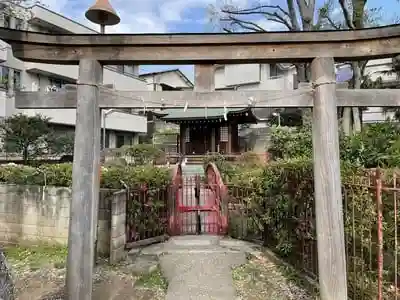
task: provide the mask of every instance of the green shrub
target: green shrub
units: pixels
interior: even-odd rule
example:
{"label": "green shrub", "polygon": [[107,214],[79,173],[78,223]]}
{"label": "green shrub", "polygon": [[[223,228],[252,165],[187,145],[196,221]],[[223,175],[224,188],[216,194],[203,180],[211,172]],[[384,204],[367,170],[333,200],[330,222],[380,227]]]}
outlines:
{"label": "green shrub", "polygon": [[[62,164],[55,164],[43,165],[39,168],[34,168],[29,166],[10,164],[0,166],[0,182],[9,184],[28,185],[40,185],[63,186],[67,187],[72,185],[72,164],[66,163]],[[157,167],[151,166],[120,166],[102,167],[101,178],[101,188],[119,189],[123,187],[123,182],[130,187],[144,185],[157,188],[168,185],[171,179],[171,173],[169,169]]]}
{"label": "green shrub", "polygon": [[224,181],[232,175],[235,174],[235,165],[231,162],[226,160],[226,157],[223,155],[218,153],[215,153],[207,155],[203,158],[204,170],[210,162],[214,163],[220,172],[222,176]]}
{"label": "green shrub", "polygon": [[258,167],[263,164],[263,162],[259,154],[251,151],[248,151],[241,154],[238,160],[239,164],[246,167]]}
{"label": "green shrub", "polygon": [[[367,168],[379,167],[395,167],[400,165],[400,128],[397,123],[389,122],[364,125],[362,131],[349,137],[344,136],[342,132],[339,133],[340,137],[340,152],[341,160]],[[270,143],[268,151],[271,155],[272,159],[312,158],[312,135],[310,127],[305,126],[298,128],[294,128],[276,127],[272,128]]]}
{"label": "green shrub", "polygon": [[311,128],[307,126],[298,128],[294,127],[281,127],[272,127],[268,151],[272,159],[288,159],[298,157],[312,157],[312,139]]}
{"label": "green shrub", "polygon": [[[241,231],[235,226],[235,231],[230,233],[241,238],[244,231],[250,239],[256,236],[264,238],[264,243],[281,256],[298,268],[310,274],[317,275],[317,250],[315,224],[313,172],[312,162],[308,159],[295,159],[291,160],[273,162],[262,169],[245,170],[241,169],[236,176],[230,177],[229,188],[232,196],[238,195],[243,206],[242,213],[231,212],[230,224],[243,224],[243,218],[250,220]],[[376,299],[377,243],[377,217],[375,196],[370,187],[364,185],[369,177],[368,173],[344,162],[342,168],[343,196],[344,219],[346,243],[349,293],[354,300],[363,299]],[[395,272],[394,260],[395,234],[394,197],[393,193],[384,193],[382,198],[384,203],[383,228],[385,256],[384,274],[386,282],[394,282]],[[387,170],[384,176],[384,184],[393,186],[393,171]]]}
{"label": "green shrub", "polygon": [[137,144],[137,145],[122,147],[122,152],[124,155],[132,157],[135,165],[153,164],[162,157],[164,156],[164,153],[157,147],[151,144]]}
{"label": "green shrub", "polygon": [[163,187],[167,186],[171,181],[171,170],[168,168],[155,167],[150,165],[146,165],[144,166],[135,166],[117,167],[103,168],[101,179],[101,186],[105,188],[123,188],[124,183],[131,187],[136,187],[140,186],[145,185],[150,188],[155,187],[153,188]]}
{"label": "green shrub", "polygon": [[255,179],[259,168],[263,166],[263,164],[258,154],[251,152],[244,152],[239,158],[236,162],[231,161],[227,160],[225,156],[218,153],[205,156],[203,162],[205,167],[211,162],[215,164],[219,171],[222,177],[224,182],[230,182],[234,181],[238,177],[251,175],[253,179]]}
{"label": "green shrub", "polygon": [[109,167],[124,167],[128,165],[127,160],[121,157],[118,157],[105,162],[104,165],[106,168]]}

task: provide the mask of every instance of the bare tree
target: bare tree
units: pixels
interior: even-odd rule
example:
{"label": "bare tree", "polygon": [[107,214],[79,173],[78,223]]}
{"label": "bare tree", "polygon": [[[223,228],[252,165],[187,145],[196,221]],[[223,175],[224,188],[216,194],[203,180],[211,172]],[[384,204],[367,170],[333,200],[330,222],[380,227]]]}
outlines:
{"label": "bare tree", "polygon": [[[268,28],[262,27],[259,22],[261,17],[273,24],[277,24],[287,31],[307,31],[327,29],[339,30],[342,29],[348,29],[352,30],[377,25],[381,10],[380,8],[366,9],[367,0],[328,0],[321,6],[317,8],[314,0],[286,0],[286,7],[278,5],[273,5],[268,1],[261,1],[256,5],[245,8],[241,8],[232,4],[231,2],[225,3],[219,7],[215,6],[211,7],[212,15],[225,32],[239,31],[254,31],[259,32],[268,31]],[[342,119],[342,126],[344,131],[348,136],[353,132],[361,131],[361,109],[357,108],[344,108],[339,112]],[[350,88],[361,88],[367,61],[361,62],[349,62],[352,68],[353,73]],[[309,68],[307,64],[297,64],[296,67],[299,81],[307,81],[310,79]]]}
{"label": "bare tree", "polygon": [[[267,0],[260,0],[259,3],[245,8],[234,5],[228,0],[220,6],[211,6],[210,9],[212,18],[221,28],[224,32],[243,31],[264,32],[269,30],[259,24],[260,19],[274,25],[283,30],[294,31],[310,31],[316,29],[320,22],[314,22],[315,8],[315,0],[286,0],[286,6],[272,4]],[[297,80],[304,83],[310,79],[309,65],[304,63],[295,64],[297,75]],[[311,109],[302,109],[302,115],[303,123],[309,123],[311,116]]]}
{"label": "bare tree", "polygon": [[[244,8],[234,5],[230,1],[226,2],[219,7],[214,5],[210,7],[210,10],[213,21],[222,27],[221,29],[226,32],[243,31],[265,32],[269,29],[259,25],[256,18],[265,19],[273,24],[281,26],[283,29],[291,31],[309,31],[314,30],[314,26],[315,0],[286,0],[286,7],[279,5],[271,5],[269,1],[261,1],[256,5]],[[303,64],[296,64],[297,72],[299,81],[307,81],[309,78],[309,72],[307,72],[307,65]]]}
{"label": "bare tree", "polygon": [[[335,2],[331,0],[328,0],[322,8],[320,8],[320,15],[330,29],[345,29],[354,30],[379,25],[381,20],[381,8],[366,8],[367,0],[338,0],[338,6],[335,6]],[[345,134],[350,135],[361,130],[362,116],[362,109],[355,107],[354,108],[346,107],[340,109],[340,114],[342,121],[342,127]],[[349,62],[352,72],[352,78],[350,82],[350,88],[358,89],[369,86],[369,80],[365,73],[366,68],[368,61],[362,61],[358,62]]]}
{"label": "bare tree", "polygon": [[7,15],[16,17],[20,19],[25,20],[30,19],[31,15],[30,11],[25,9],[20,9],[23,8],[28,7],[37,4],[41,4],[41,0],[0,0],[0,13],[3,15]]}

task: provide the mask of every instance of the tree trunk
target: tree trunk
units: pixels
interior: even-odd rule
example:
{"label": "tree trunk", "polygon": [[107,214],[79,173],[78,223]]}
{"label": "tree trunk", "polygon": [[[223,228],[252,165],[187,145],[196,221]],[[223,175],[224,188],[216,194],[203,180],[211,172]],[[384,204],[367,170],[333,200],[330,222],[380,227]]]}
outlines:
{"label": "tree trunk", "polygon": [[28,147],[24,147],[23,152],[23,164],[26,165],[28,164],[28,160],[29,156],[28,151]]}
{"label": "tree trunk", "polygon": [[[349,7],[346,2],[346,0],[338,0],[341,7],[346,24],[349,29],[360,29],[364,28],[364,13],[367,0],[351,0],[352,13],[350,13]],[[351,108],[346,106],[343,111],[343,117],[342,124],[344,133],[348,136],[353,133],[361,132],[361,110],[356,107]],[[351,88],[356,89],[361,89],[362,76],[361,71],[360,62],[352,62],[353,77],[351,83]]]}
{"label": "tree trunk", "polygon": [[12,278],[12,274],[8,267],[8,265],[4,251],[0,247],[0,267],[1,265],[0,272],[0,299],[9,300],[13,300],[15,299],[14,288],[14,283]]}
{"label": "tree trunk", "polygon": [[[303,31],[311,31],[313,23],[315,6],[315,0],[308,1],[302,0],[297,0],[298,5],[302,23],[302,27]],[[304,63],[297,66],[298,80],[300,82],[308,82],[310,79],[310,68],[308,64]],[[312,108],[304,108],[302,114],[302,121],[303,125],[307,125],[311,123],[312,117]]]}
{"label": "tree trunk", "polygon": [[[361,83],[362,79],[361,72],[360,64],[359,62],[355,62],[351,65],[353,65],[353,81],[354,81],[353,85],[353,89],[360,89],[361,87]],[[361,110],[357,107],[353,107],[352,109],[353,123],[353,133],[357,133],[361,131]]]}
{"label": "tree trunk", "polygon": [[351,116],[352,118],[352,112],[351,107],[344,107],[343,110],[342,123],[342,127],[343,131],[346,136],[350,136],[350,135],[352,131],[352,121]]}

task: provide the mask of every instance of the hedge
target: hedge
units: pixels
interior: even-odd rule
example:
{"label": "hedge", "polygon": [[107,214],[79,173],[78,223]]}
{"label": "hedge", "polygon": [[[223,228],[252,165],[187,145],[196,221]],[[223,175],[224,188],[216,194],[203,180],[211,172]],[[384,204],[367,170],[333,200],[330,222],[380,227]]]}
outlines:
{"label": "hedge", "polygon": [[[231,193],[230,229],[233,237],[249,239],[262,238],[265,244],[296,267],[310,275],[317,276],[317,250],[315,224],[314,201],[313,170],[312,163],[306,159],[294,159],[296,160],[274,162],[263,168],[237,170],[235,177],[230,174],[228,185]],[[363,299],[377,299],[377,213],[375,196],[373,190],[364,185],[354,184],[354,180],[359,181],[369,178],[366,172],[343,164],[342,169],[344,220],[347,251],[348,277],[349,296],[354,300]],[[395,219],[393,205],[393,193],[383,193],[384,204],[383,227],[385,259],[384,270],[384,280],[387,282],[384,299],[390,299],[394,296],[389,294],[390,285],[394,285],[395,269],[394,263],[395,233]],[[387,170],[384,183],[388,185],[392,183],[391,170]]]}
{"label": "hedge", "polygon": [[[387,122],[382,123],[366,124],[365,123],[360,133],[356,133],[349,137],[344,135],[343,132],[339,132],[340,156],[342,161],[354,164],[356,162],[361,166],[368,168],[380,167],[385,168],[396,167],[400,165],[400,127],[398,122]],[[292,159],[301,157],[312,159],[312,131],[310,126],[304,126],[299,128],[287,127],[272,127],[268,150],[271,155],[272,159]]]}
{"label": "hedge", "polygon": [[[65,187],[70,187],[72,183],[72,164],[67,163],[61,164],[53,164],[43,165],[38,168],[28,166],[12,164],[0,165],[0,182],[9,184],[28,185],[47,185]],[[157,188],[167,186],[171,180],[171,174],[170,169],[148,165],[140,166],[120,166],[102,167],[101,176],[101,188],[118,189],[123,188],[123,183],[131,187],[145,185],[150,188]]]}
{"label": "hedge", "polygon": [[[165,153],[158,147],[152,144],[137,144],[130,146],[124,146],[120,148],[116,149],[112,149],[108,156],[113,157],[119,161],[119,165],[123,164],[124,165],[137,165],[160,164],[165,164]],[[110,165],[114,165],[112,161],[106,164]]]}

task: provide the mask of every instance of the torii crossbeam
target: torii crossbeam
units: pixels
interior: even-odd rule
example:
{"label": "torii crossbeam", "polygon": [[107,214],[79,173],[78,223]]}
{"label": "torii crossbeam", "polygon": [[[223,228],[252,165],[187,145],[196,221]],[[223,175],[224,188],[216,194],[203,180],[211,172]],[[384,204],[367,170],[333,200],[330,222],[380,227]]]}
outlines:
{"label": "torii crossbeam", "polygon": [[[17,108],[77,108],[73,170],[73,196],[72,200],[69,239],[69,256],[74,258],[68,264],[69,284],[78,286],[75,300],[91,299],[82,295],[91,288],[92,272],[93,243],[96,220],[96,204],[98,200],[100,151],[100,108],[131,108],[194,107],[244,107],[250,105],[257,107],[313,107],[313,133],[315,200],[320,291],[321,299],[340,300],[347,299],[346,259],[345,252],[340,171],[337,106],[399,106],[400,97],[396,90],[336,90],[334,61],[345,61],[364,60],[394,56],[400,53],[400,25],[353,31],[296,32],[227,34],[168,34],[146,35],[111,34],[93,35],[58,35],[27,32],[0,28],[0,38],[11,44],[15,57],[25,61],[59,64],[79,64],[79,78],[77,88],[62,91],[58,93],[21,92],[16,95]],[[214,80],[214,64],[251,63],[266,63],[271,62],[311,62],[312,85],[295,91],[215,91]],[[110,90],[102,86],[101,72],[102,64],[197,64],[195,70],[195,91],[149,92],[142,91],[126,92]]]}
{"label": "torii crossbeam", "polygon": [[[313,99],[315,90],[312,86],[303,88],[296,90],[287,90],[283,91],[279,90],[229,91],[213,91],[207,92],[185,91],[164,91],[160,92],[146,91],[118,91],[99,85],[99,107],[104,109],[115,108],[135,108],[139,109],[145,107],[149,109],[176,108],[187,106],[191,108],[221,108],[225,107],[236,108],[251,106],[259,108],[268,107],[278,108],[283,107],[303,107],[301,108],[313,107]],[[336,89],[336,105],[340,107],[387,107],[400,106],[400,93],[395,89],[361,89],[357,90],[353,89]],[[77,91],[76,86],[70,85],[65,88],[56,92],[16,92],[16,108],[22,109],[37,108],[57,109],[66,108],[77,108]]]}

